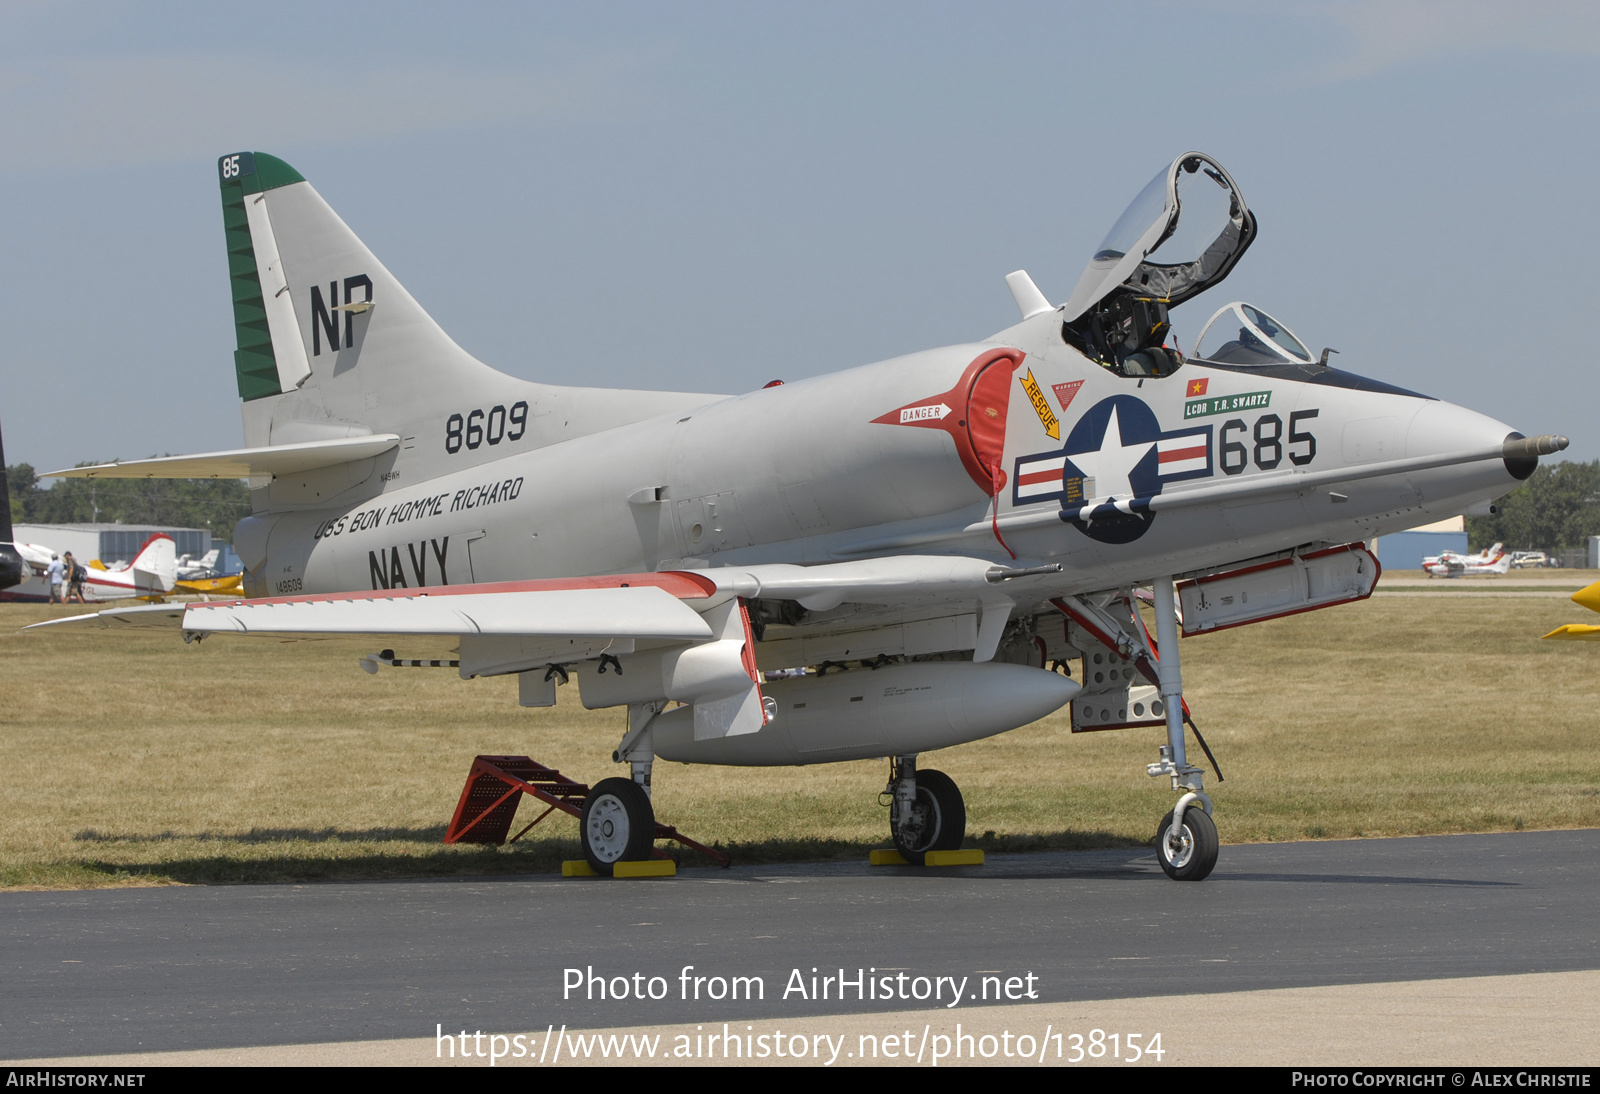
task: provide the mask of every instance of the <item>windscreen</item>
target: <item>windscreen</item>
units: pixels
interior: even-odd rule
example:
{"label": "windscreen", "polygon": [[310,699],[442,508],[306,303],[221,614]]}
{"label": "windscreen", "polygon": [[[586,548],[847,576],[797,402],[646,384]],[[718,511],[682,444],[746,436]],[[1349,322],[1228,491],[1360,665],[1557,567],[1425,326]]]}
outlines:
{"label": "windscreen", "polygon": [[1313,359],[1311,352],[1289,330],[1271,316],[1250,304],[1235,301],[1219,310],[1204,328],[1195,348],[1195,357],[1237,364],[1310,363]]}

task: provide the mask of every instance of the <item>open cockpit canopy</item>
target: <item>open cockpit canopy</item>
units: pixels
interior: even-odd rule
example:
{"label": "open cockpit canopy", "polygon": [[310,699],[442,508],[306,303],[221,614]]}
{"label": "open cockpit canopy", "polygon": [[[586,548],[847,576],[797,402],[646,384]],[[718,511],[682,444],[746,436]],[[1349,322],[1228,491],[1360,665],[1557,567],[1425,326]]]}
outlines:
{"label": "open cockpit canopy", "polygon": [[1161,348],[1169,329],[1167,310],[1221,282],[1256,237],[1256,222],[1231,177],[1216,161],[1196,151],[1179,156],[1152,179],[1122,214],[1096,250],[1063,310],[1063,337],[1094,358],[1129,375],[1166,375],[1178,365],[1179,357]]}

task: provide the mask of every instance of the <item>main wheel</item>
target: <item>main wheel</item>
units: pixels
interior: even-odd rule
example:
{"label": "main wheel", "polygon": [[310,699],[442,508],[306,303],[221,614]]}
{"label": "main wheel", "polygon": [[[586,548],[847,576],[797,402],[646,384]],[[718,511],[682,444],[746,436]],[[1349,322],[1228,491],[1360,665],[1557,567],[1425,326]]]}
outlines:
{"label": "main wheel", "polygon": [[655,836],[655,821],[650,800],[641,787],[630,779],[609,777],[594,786],[585,800],[580,819],[580,835],[585,859],[598,874],[611,876],[616,862],[645,860],[650,856]]}
{"label": "main wheel", "polygon": [[1164,872],[1172,879],[1183,881],[1201,881],[1212,872],[1217,860],[1219,849],[1219,839],[1214,822],[1198,803],[1187,808],[1184,813],[1182,829],[1168,840],[1173,821],[1173,812],[1169,811],[1161,820],[1156,837],[1157,857]]}
{"label": "main wheel", "polygon": [[945,773],[929,769],[916,772],[917,793],[908,823],[903,826],[899,823],[899,803],[891,805],[891,832],[896,848],[907,861],[919,865],[923,865],[928,851],[958,849],[964,837],[966,819],[964,801],[956,784]]}

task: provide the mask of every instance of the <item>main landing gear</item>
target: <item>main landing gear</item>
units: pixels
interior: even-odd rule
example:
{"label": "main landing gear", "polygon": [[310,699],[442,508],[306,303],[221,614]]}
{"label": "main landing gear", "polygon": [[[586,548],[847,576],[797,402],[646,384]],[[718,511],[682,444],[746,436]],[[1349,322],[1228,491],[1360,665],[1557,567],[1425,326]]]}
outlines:
{"label": "main landing gear", "polygon": [[651,774],[654,756],[650,728],[665,703],[634,704],[629,707],[629,727],[613,756],[614,761],[630,763],[632,778],[608,778],[595,785],[585,800],[580,819],[580,837],[584,855],[590,866],[601,875],[612,876],[617,862],[640,861],[651,857],[657,827],[650,795]]}
{"label": "main landing gear", "polygon": [[1157,831],[1157,858],[1165,874],[1176,881],[1199,881],[1210,875],[1218,857],[1219,839],[1211,816],[1212,802],[1203,789],[1203,771],[1188,764],[1185,751],[1184,720],[1174,584],[1170,576],[1153,582],[1157,635],[1159,688],[1167,719],[1168,743],[1160,747],[1160,761],[1146,766],[1151,778],[1169,774],[1173,791],[1184,791],[1176,806],[1161,821]]}
{"label": "main landing gear", "polygon": [[581,841],[585,858],[596,873],[611,876],[617,862],[645,860],[651,856],[656,827],[652,805],[643,788],[630,779],[608,778],[595,785],[584,802],[580,819]]}
{"label": "main landing gear", "polygon": [[927,852],[959,849],[965,834],[966,815],[964,801],[956,783],[942,772],[932,769],[917,771],[916,756],[892,758],[890,778],[884,795],[891,798],[890,829],[896,849],[910,863],[923,866]]}

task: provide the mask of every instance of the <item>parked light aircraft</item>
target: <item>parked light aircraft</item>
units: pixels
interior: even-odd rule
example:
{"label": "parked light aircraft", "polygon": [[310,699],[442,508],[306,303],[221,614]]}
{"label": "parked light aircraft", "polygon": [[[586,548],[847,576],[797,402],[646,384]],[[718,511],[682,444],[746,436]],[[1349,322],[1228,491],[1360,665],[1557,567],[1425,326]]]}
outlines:
{"label": "parked light aircraft", "polygon": [[228,544],[213,546],[201,559],[194,559],[187,555],[179,556],[176,563],[176,577],[173,592],[212,595],[242,592],[242,569]]}
{"label": "parked light aircraft", "polygon": [[[1187,152],[1157,173],[1107,235],[1065,304],[1052,304],[1022,270],[1006,277],[1022,320],[990,337],[735,396],[573,388],[523,381],[489,369],[455,345],[297,171],[271,155],[238,153],[220,160],[246,448],[60,471],[73,476],[250,477],[254,512],[235,532],[249,600],[101,611],[102,625],[174,625],[189,639],[216,634],[371,635],[386,647],[455,642],[462,678],[518,673],[523,705],[554,705],[559,684],[575,678],[584,706],[626,708],[627,722],[611,756],[632,772],[593,787],[579,823],[586,858],[600,872],[650,853],[652,761],[784,766],[888,756],[891,835],[908,860],[961,843],[966,808],[953,779],[917,765],[920,754],[1019,727],[1071,703],[1073,730],[1159,727],[1159,757],[1146,768],[1180,795],[1157,829],[1158,861],[1174,879],[1203,879],[1217,860],[1217,835],[1201,769],[1188,761],[1178,637],[1367,597],[1379,572],[1360,540],[1452,515],[1510,490],[1565,438],[1527,438],[1485,415],[1325,365],[1260,309],[1229,305],[1214,320],[1240,332],[1194,360],[1167,346],[1168,311],[1222,281],[1257,235],[1257,223],[1230,175],[1211,157]],[[1144,585],[1154,609],[1153,637],[1138,610]],[[1049,669],[1081,658],[1076,679]],[[811,669],[769,681],[762,670]]]}
{"label": "parked light aircraft", "polygon": [[1500,542],[1471,556],[1448,550],[1423,559],[1423,569],[1432,577],[1457,577],[1508,573],[1513,559]]}
{"label": "parked light aircraft", "polygon": [[[84,593],[87,600],[98,601],[132,598],[154,599],[173,593],[176,583],[176,558],[174,541],[167,535],[158,533],[149,537],[132,560],[107,565],[95,559],[84,564]],[[0,599],[46,601],[50,594],[46,569],[55,552],[36,544],[16,543],[16,547],[31,571],[12,587],[0,593]]]}

